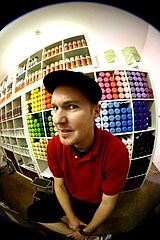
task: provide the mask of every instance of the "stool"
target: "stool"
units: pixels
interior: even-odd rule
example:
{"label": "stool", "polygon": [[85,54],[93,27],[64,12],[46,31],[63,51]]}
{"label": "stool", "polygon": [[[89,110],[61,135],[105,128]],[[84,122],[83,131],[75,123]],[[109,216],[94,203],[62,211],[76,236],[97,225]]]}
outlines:
{"label": "stool", "polygon": [[44,198],[49,194],[53,193],[53,181],[48,179],[45,179],[37,177],[32,181],[32,183],[36,188],[36,190],[34,194],[33,193],[34,201],[39,200]]}

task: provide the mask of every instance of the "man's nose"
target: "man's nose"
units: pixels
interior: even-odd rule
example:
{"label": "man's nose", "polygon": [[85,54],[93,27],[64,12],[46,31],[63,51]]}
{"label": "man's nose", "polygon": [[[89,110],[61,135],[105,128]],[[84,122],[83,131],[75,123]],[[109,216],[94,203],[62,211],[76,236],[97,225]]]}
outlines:
{"label": "man's nose", "polygon": [[65,113],[66,112],[60,109],[58,109],[56,113],[53,114],[53,122],[54,124],[65,123],[67,122],[67,117]]}

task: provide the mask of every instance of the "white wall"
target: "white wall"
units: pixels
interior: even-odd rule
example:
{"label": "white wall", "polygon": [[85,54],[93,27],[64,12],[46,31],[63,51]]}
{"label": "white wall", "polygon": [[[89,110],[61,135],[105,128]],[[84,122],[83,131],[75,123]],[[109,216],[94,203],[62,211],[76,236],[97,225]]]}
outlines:
{"label": "white wall", "polygon": [[157,122],[158,136],[157,141],[154,158],[154,162],[156,166],[159,170],[160,172],[160,53],[160,32],[154,28],[150,26],[148,30],[148,33],[142,54],[144,60],[147,67],[150,71],[152,77],[154,88],[156,101],[157,109]]}
{"label": "white wall", "polygon": [[[83,33],[87,33],[90,43],[92,53],[101,57],[104,51],[110,48],[121,48],[132,45],[135,45],[140,53],[142,53],[148,32],[149,25],[139,18],[123,10],[103,4],[82,2],[72,2],[74,3],[55,4],[48,7],[44,7],[23,16],[13,22],[4,29],[0,35],[0,52],[1,50],[0,66],[5,66],[7,70],[11,67],[16,65],[30,55],[43,47],[59,40]],[[35,33],[36,30],[40,30],[41,34],[37,36]]]}
{"label": "white wall", "polygon": [[153,80],[155,91],[157,101],[158,105],[158,114],[160,117],[160,32],[154,28],[149,26],[148,33],[144,47],[143,51],[142,52],[142,56],[148,69],[150,70]]}

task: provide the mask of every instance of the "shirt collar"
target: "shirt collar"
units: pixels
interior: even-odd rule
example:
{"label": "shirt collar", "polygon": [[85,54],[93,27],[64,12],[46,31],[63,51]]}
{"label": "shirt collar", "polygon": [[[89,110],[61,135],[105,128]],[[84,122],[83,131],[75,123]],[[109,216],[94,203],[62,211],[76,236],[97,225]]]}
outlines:
{"label": "shirt collar", "polygon": [[[100,141],[100,130],[96,125],[94,126],[95,132],[95,140],[93,146],[90,151],[86,154],[87,156],[96,155],[98,154]],[[66,146],[64,145],[65,148],[69,151],[73,150],[75,151],[73,147],[74,146]]]}

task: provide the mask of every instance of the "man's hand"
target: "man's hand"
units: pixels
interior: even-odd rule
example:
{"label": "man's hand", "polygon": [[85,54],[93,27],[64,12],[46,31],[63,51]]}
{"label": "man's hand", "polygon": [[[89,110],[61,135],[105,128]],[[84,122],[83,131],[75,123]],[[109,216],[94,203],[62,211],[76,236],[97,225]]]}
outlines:
{"label": "man's hand", "polygon": [[88,238],[84,236],[79,233],[79,230],[76,230],[74,231],[68,235],[67,236],[67,237],[71,237],[75,239],[76,240],[84,240]]}
{"label": "man's hand", "polygon": [[77,219],[75,215],[74,218],[70,219],[68,219],[68,225],[71,229],[75,231],[76,230],[78,230],[78,226],[81,225],[88,226],[79,219],[78,218]]}

